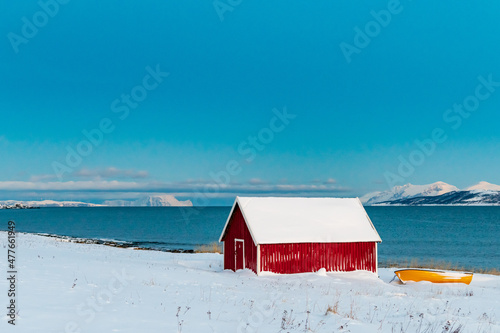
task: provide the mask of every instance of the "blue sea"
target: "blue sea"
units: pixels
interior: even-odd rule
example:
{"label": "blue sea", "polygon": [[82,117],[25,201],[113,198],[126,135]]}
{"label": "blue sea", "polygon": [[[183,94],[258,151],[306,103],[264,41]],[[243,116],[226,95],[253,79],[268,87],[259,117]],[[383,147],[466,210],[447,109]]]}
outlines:
{"label": "blue sea", "polygon": [[[77,238],[112,241],[126,245],[165,251],[180,250],[192,250],[197,246],[217,241],[231,208],[227,207],[124,207],[100,207],[98,208],[44,208],[33,210],[0,210],[0,230],[6,230],[8,220],[16,221],[17,231],[22,232],[66,236]],[[500,207],[365,207],[383,241],[379,246],[379,262],[404,262],[416,259],[420,262],[442,261],[468,269],[500,269]]]}

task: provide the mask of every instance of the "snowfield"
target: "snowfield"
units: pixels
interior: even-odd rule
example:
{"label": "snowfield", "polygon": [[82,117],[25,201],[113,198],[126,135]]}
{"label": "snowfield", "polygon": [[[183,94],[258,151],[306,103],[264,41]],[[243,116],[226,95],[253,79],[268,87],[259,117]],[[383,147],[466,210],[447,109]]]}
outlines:
{"label": "snowfield", "polygon": [[[380,278],[369,272],[335,273],[318,272],[309,274],[281,275],[266,273],[258,277],[250,271],[231,272],[222,270],[222,256],[217,254],[178,254],[117,248],[98,245],[69,243],[50,238],[26,234],[17,234],[17,263],[18,275],[16,304],[18,313],[15,327],[9,324],[7,314],[9,282],[4,278],[0,279],[1,332],[212,332],[440,332],[500,332],[500,277],[475,274],[471,285],[418,283],[403,285],[396,281],[390,282],[394,275],[392,269],[379,269]],[[0,267],[6,275],[7,234],[0,231]]]}

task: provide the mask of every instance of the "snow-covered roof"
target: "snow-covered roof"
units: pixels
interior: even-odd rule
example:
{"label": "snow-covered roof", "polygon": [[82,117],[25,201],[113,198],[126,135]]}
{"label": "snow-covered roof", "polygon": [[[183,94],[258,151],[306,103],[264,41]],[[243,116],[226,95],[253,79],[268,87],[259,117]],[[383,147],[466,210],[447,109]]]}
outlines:
{"label": "snow-covered roof", "polygon": [[358,198],[310,198],[260,197],[237,197],[220,238],[221,242],[235,208],[238,205],[242,212],[255,244],[305,243],[358,242],[381,242],[381,239]]}

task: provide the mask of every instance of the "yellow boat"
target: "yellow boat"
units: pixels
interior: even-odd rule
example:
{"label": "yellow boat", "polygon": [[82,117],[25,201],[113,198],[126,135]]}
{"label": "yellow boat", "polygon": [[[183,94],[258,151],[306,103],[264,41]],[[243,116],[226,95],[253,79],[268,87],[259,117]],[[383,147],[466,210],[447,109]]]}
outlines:
{"label": "yellow boat", "polygon": [[470,284],[472,280],[473,273],[444,271],[424,269],[403,269],[395,271],[395,273],[403,283],[410,281],[418,282],[421,281],[428,281],[434,283],[461,283]]}

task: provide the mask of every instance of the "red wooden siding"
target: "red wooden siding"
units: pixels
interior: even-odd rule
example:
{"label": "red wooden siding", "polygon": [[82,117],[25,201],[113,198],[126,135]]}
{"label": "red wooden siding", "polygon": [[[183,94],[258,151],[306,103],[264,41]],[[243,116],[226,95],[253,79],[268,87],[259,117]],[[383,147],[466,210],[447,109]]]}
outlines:
{"label": "red wooden siding", "polygon": [[328,271],[345,271],[364,270],[376,272],[377,261],[376,250],[376,243],[372,242],[359,242],[355,243],[316,243],[284,244],[264,244],[260,245],[260,250],[261,254],[260,258],[261,262],[260,270],[265,271],[284,274],[312,272],[318,271],[320,268],[324,268]]}
{"label": "red wooden siding", "polygon": [[226,233],[222,240],[224,243],[224,269],[235,270],[235,239],[244,239],[244,256],[245,268],[250,269],[256,273],[257,273],[257,247],[254,243],[239,207],[237,205],[234,210],[226,230]]}

